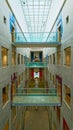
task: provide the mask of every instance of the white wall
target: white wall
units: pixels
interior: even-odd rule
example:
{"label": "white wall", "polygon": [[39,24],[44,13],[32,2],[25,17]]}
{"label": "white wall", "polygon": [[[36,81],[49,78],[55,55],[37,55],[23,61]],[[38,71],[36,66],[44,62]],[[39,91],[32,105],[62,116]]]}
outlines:
{"label": "white wall", "polygon": [[[63,36],[62,41],[64,44],[64,41],[68,40],[72,35],[73,37],[73,0],[67,0],[62,11],[62,15],[63,27]],[[69,22],[70,23],[66,24],[66,17],[69,16]]]}
{"label": "white wall", "polygon": [[[19,64],[21,65],[16,64],[16,66],[12,66],[11,63],[12,50],[11,45],[12,45],[11,38],[10,28],[9,15],[11,12],[5,0],[0,0],[0,130],[4,130],[4,127],[7,121],[9,120],[9,130],[11,130],[15,129],[14,130],[16,129],[16,125],[19,118],[21,121],[22,117],[20,117],[21,113],[22,113],[22,109],[21,108],[21,112],[20,114],[20,109],[18,109],[17,117],[15,121],[15,125],[12,124],[11,119],[11,103],[10,98],[11,92],[10,94],[11,90],[10,92],[11,86],[11,76],[14,72],[18,72],[18,76],[19,75],[23,72],[24,74],[24,64]],[[9,85],[9,99],[3,107],[2,104],[3,102],[2,99],[3,101],[2,96],[2,91],[3,87],[5,87],[8,83]],[[2,65],[2,53],[1,46],[2,46],[8,49],[8,66],[4,67]],[[16,50],[16,54],[19,53],[22,55],[26,54],[25,53],[25,51],[21,50]],[[5,16],[6,18],[6,22],[7,20],[6,25],[3,21],[3,18]],[[11,123],[13,126],[13,128],[11,129]],[[24,84],[24,81],[23,82]]]}
{"label": "white wall", "polygon": [[[8,41],[6,40],[10,41],[10,30],[9,19],[9,15],[10,11],[9,8],[8,8],[6,3],[5,0],[0,0],[0,36],[4,37],[3,36],[5,37],[5,41]],[[6,25],[3,21],[3,17],[5,16],[6,18],[6,22],[7,20]]]}

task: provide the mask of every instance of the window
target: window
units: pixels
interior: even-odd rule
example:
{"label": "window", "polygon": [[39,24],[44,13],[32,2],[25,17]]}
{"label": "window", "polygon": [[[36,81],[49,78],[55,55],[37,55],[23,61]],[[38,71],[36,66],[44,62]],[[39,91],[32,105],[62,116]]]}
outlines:
{"label": "window", "polygon": [[23,64],[23,55],[21,55],[21,64]]}
{"label": "window", "polygon": [[71,105],[71,92],[70,88],[66,85],[65,86],[65,100],[70,107]]}
{"label": "window", "polygon": [[6,22],[6,18],[7,17],[3,16],[3,21],[6,25],[7,20]]}
{"label": "window", "polygon": [[60,107],[57,107],[57,116],[60,124]]}
{"label": "window", "polygon": [[16,65],[16,49],[13,45],[12,48],[12,65]]}
{"label": "window", "polygon": [[48,55],[48,63],[50,63],[50,57]]}
{"label": "window", "polygon": [[53,77],[53,84],[56,85],[56,78],[54,74]]}
{"label": "window", "polygon": [[20,74],[18,77],[18,85],[20,85]]}
{"label": "window", "polygon": [[53,109],[56,110],[56,106],[54,106]]}
{"label": "window", "polygon": [[55,122],[53,124],[53,130],[58,130]]}
{"label": "window", "polygon": [[12,54],[12,65],[16,65],[16,52],[13,51]]}
{"label": "window", "polygon": [[52,55],[50,55],[50,64],[52,64]]}
{"label": "window", "polygon": [[23,76],[24,76],[22,71],[22,79],[23,81]]}
{"label": "window", "polygon": [[64,49],[65,55],[65,64],[66,66],[70,66],[71,64],[71,47],[68,47]]}
{"label": "window", "polygon": [[66,19],[66,24],[70,23],[69,22],[69,16],[67,16]]}
{"label": "window", "polygon": [[4,128],[4,130],[9,130],[9,120],[8,120],[5,125]]}
{"label": "window", "polygon": [[17,125],[16,130],[20,130],[20,122],[18,122]]}
{"label": "window", "polygon": [[58,80],[58,84],[57,89],[58,95],[61,95],[61,84]]}
{"label": "window", "polygon": [[16,41],[15,40],[15,29],[12,25],[12,30],[11,34],[12,42]]}
{"label": "window", "polygon": [[52,81],[52,74],[50,72],[50,81]]}
{"label": "window", "polygon": [[57,94],[60,98],[60,103],[62,103],[62,78],[58,75],[56,75],[56,82]]}
{"label": "window", "polygon": [[20,64],[20,54],[18,54],[18,64]]}
{"label": "window", "polygon": [[70,130],[67,123],[63,117],[63,130]]}
{"label": "window", "polygon": [[25,65],[25,56],[23,56],[24,59],[23,60]]}
{"label": "window", "polygon": [[61,52],[59,50],[57,53],[57,65],[60,65],[61,63]]}
{"label": "window", "polygon": [[23,81],[23,73],[22,71],[21,77],[21,81]]}
{"label": "window", "polygon": [[61,42],[61,26],[59,26],[58,31],[58,42]]}
{"label": "window", "polygon": [[3,107],[5,105],[9,98],[9,85],[8,85],[2,89],[2,97]]}
{"label": "window", "polygon": [[11,117],[12,121],[14,121],[16,117],[16,107],[14,106],[12,106],[11,113]]}
{"label": "window", "polygon": [[12,88],[11,92],[12,90],[12,95],[16,93],[16,85],[14,81],[11,85],[11,90]]}
{"label": "window", "polygon": [[55,64],[55,54],[53,54],[53,64]]}
{"label": "window", "polygon": [[2,48],[2,66],[4,67],[8,66],[8,49],[3,47]]}

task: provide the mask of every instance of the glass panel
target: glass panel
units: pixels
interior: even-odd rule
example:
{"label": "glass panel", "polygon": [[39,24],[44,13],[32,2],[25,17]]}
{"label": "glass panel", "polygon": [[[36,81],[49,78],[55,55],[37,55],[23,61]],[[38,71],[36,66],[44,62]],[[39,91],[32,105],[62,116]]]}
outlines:
{"label": "glass panel", "polygon": [[[11,0],[11,3],[10,0],[8,0],[9,3],[13,11],[14,10],[15,11],[16,19],[18,16],[18,14],[15,10],[15,9],[18,10],[19,10],[20,7],[20,11],[21,10],[23,16],[24,16],[24,20],[22,16],[21,18],[21,13],[20,15],[20,19],[17,21],[21,20],[26,22],[21,22],[24,23],[24,26],[27,26],[27,32],[29,33],[30,30],[31,32],[34,31],[34,32],[37,31],[37,34],[39,30],[40,32],[45,30],[50,31],[51,27],[52,29],[52,24],[50,27],[50,23],[52,23],[53,24],[56,18],[58,13],[59,13],[59,9],[60,9],[64,1],[65,0],[60,1],[48,0],[19,0],[19,2],[16,2],[18,1],[13,1],[13,4]],[[46,38],[45,37],[45,41],[43,37],[43,35],[41,39],[40,38],[37,40],[38,42],[42,42],[43,40],[46,42]],[[21,42],[23,41],[27,42],[25,41],[30,42],[31,42],[32,39],[30,39],[30,41],[29,41],[28,36],[26,41],[24,37],[24,41],[23,38],[22,36],[22,41],[20,38]],[[49,40],[53,38],[48,38],[47,41],[47,42],[51,41],[54,42],[51,40]],[[32,41],[35,41],[36,43],[36,37],[33,37],[33,39],[35,39],[35,40]],[[57,6],[58,4],[60,8],[58,9],[56,8]],[[42,21],[46,23],[42,26]],[[55,16],[53,21],[52,22],[53,15]],[[17,7],[15,6],[19,3],[19,8],[17,5]],[[38,16],[39,18],[39,25],[38,22]],[[33,28],[32,26],[32,22],[34,26]],[[25,27],[24,30],[25,32]],[[48,33],[47,36],[49,33],[48,31]],[[58,35],[59,37],[59,32]],[[31,16],[32,14],[32,18]],[[47,20],[48,18],[48,22]],[[50,18],[50,22],[49,20]],[[37,24],[37,28],[36,26]],[[40,26],[40,30],[39,28]],[[38,36],[40,37],[40,35]],[[15,38],[14,39],[15,41]]]}
{"label": "glass panel", "polygon": [[[24,45],[26,43],[25,37],[26,37],[26,39],[28,39],[28,41],[26,41],[31,43],[30,35],[32,37],[32,40],[33,42],[37,42],[35,39],[36,38],[38,37],[37,41],[38,40],[38,42],[42,42],[42,38],[43,40],[45,39],[46,40],[47,36],[48,36],[48,33],[40,32],[41,29],[42,29],[42,23],[41,26],[39,26],[39,28],[36,27],[38,26],[38,23],[35,21],[36,24],[34,25],[33,22],[31,22],[32,23],[31,26],[30,25],[28,25],[29,26],[30,33],[27,33],[26,32],[22,34],[22,33],[18,32],[14,34],[16,35],[15,43],[18,43],[18,42],[23,42]],[[54,43],[57,42],[57,33],[55,32],[53,33],[53,32],[49,35],[47,42],[50,42],[51,43],[51,42],[54,42]],[[37,29],[39,32],[37,33]],[[34,29],[36,32],[34,32]],[[44,31],[43,29],[42,31]],[[56,43],[57,45],[58,43]],[[32,29],[32,32],[31,32]],[[24,37],[24,36],[26,36]],[[33,33],[32,32],[33,32]],[[34,40],[33,40],[34,39]],[[41,40],[41,41],[40,40]],[[45,41],[44,42],[45,42]],[[41,44],[41,43],[40,43]]]}
{"label": "glass panel", "polygon": [[29,62],[31,63],[26,63],[26,67],[34,68],[37,67],[42,67],[40,68],[44,67],[47,67],[47,63],[45,62]]}
{"label": "glass panel", "polygon": [[51,106],[49,105],[54,106],[61,106],[60,97],[60,95],[58,95],[57,90],[56,88],[41,88],[33,86],[35,87],[31,88],[18,88],[17,90],[17,94],[13,95],[13,102],[12,100],[13,105],[18,105],[16,104],[26,106],[30,106],[35,105],[33,106],[40,105],[42,106],[43,105],[47,106],[45,105]]}

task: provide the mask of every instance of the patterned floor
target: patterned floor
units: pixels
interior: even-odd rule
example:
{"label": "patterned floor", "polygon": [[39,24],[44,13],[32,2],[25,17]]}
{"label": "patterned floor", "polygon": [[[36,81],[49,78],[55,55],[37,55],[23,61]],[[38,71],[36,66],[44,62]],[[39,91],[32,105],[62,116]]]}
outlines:
{"label": "patterned floor", "polygon": [[25,128],[25,130],[49,130],[49,119],[47,109],[46,110],[44,106],[43,108],[41,107],[27,107],[26,111],[25,120],[25,124],[24,122]]}

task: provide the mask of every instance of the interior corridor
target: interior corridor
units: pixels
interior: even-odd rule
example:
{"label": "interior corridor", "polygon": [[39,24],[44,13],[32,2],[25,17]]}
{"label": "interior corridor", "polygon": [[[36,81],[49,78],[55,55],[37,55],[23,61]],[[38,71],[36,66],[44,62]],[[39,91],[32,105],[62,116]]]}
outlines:
{"label": "interior corridor", "polygon": [[24,126],[25,124],[25,129],[23,130],[49,130],[49,119],[48,112],[46,107],[27,107],[25,117]]}

